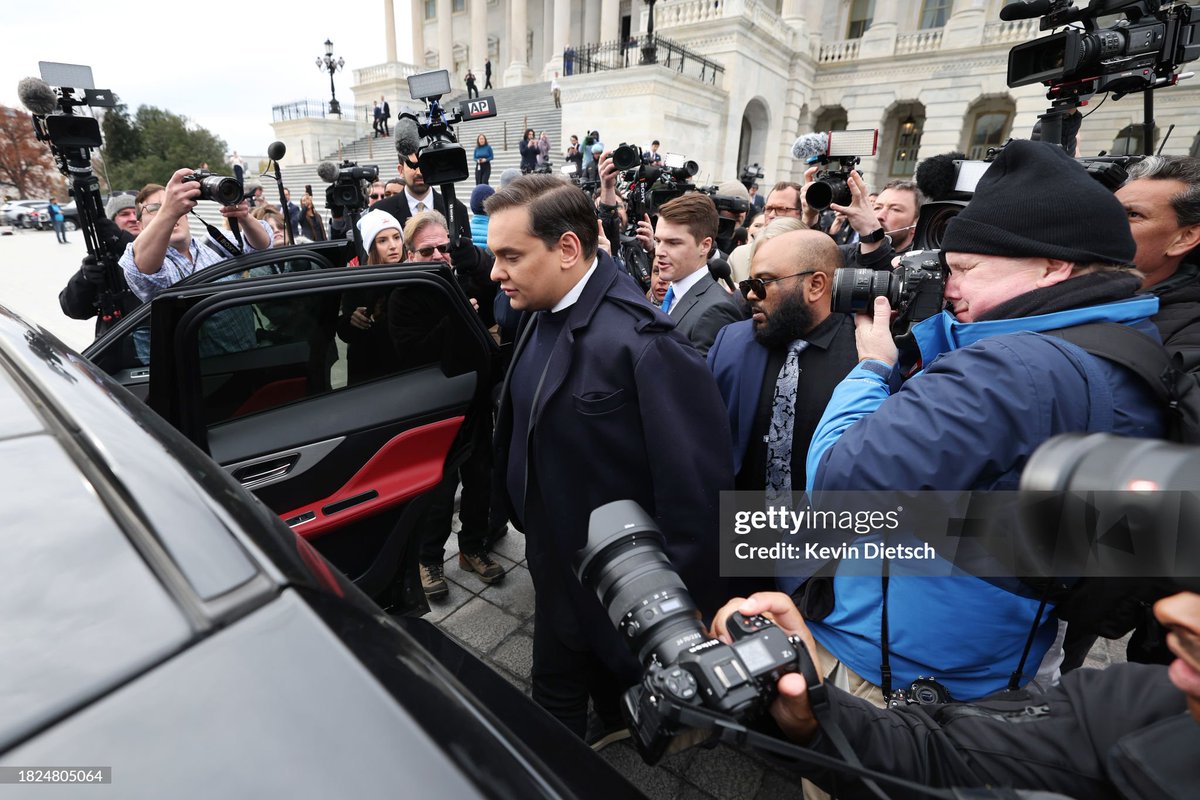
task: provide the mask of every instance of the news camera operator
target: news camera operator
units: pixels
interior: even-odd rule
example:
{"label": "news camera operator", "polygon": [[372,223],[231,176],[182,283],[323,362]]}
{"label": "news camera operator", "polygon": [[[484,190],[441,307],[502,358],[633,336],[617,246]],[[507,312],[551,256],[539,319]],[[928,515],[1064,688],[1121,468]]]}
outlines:
{"label": "news camera operator", "polygon": [[[71,277],[59,296],[60,307],[67,317],[83,320],[97,317],[95,332],[98,337],[120,321],[120,316],[106,317],[98,313],[98,303],[101,292],[106,288],[107,278],[106,271],[93,255],[83,259],[80,269]],[[105,209],[105,218],[96,221],[97,235],[101,242],[106,242],[113,252],[121,252],[140,232],[141,228],[132,194],[113,195]],[[123,316],[142,303],[128,286],[122,273],[115,291],[117,308]]]}
{"label": "news camera operator", "polygon": [[[858,243],[839,245],[846,267],[876,269],[889,269],[894,257],[911,249],[921,206],[924,199],[913,181],[891,181],[873,200],[862,177],[856,170],[850,170],[846,181],[852,200],[848,207],[832,203],[829,208],[843,217],[846,223],[858,236]],[[820,212],[803,202],[801,219],[808,227],[818,229],[820,224]],[[815,174],[820,170],[819,164],[805,171],[803,180],[804,192],[813,183]]]}
{"label": "news camera operator", "polygon": [[[140,192],[136,201],[142,230],[135,240],[128,245],[119,262],[131,290],[143,301],[148,301],[186,276],[231,257],[232,253],[222,248],[211,238],[202,246],[191,234],[187,215],[195,208],[204,191],[200,182],[188,179],[197,172],[193,169],[183,168],[173,174],[165,187],[156,188],[156,184],[149,185]],[[246,200],[221,207],[221,213],[227,220],[239,222],[248,250],[255,251],[269,249],[272,241],[272,231],[266,222],[251,218]]]}
{"label": "news camera operator", "polygon": [[[1170,667],[1128,664],[1072,672],[1044,694],[999,696],[971,704],[953,703],[930,705],[901,703],[886,711],[825,681],[826,706],[821,718],[834,720],[854,754],[866,768],[933,787],[1005,787],[1056,792],[1077,798],[1191,797],[1200,774],[1200,733],[1195,726],[1200,720],[1200,595],[1184,592],[1161,600],[1153,606],[1156,617],[1172,630],[1168,644],[1178,660]],[[835,758],[843,757],[817,719],[803,675],[793,672],[780,678],[770,713],[783,736],[814,751]],[[714,617],[713,634],[729,644],[728,618],[734,612],[765,615],[786,632],[800,637],[809,652],[818,652],[811,633],[790,597],[781,593],[758,593],[747,599],[733,599]],[[859,779],[795,762],[802,775],[841,799],[876,797]],[[887,796],[898,799],[924,796],[886,786]]]}
{"label": "news camera operator", "polygon": [[[1130,267],[1136,249],[1119,202],[1061,149],[1048,144],[1014,140],[988,168],[970,205],[950,223],[943,241],[949,272],[943,291],[950,308],[913,326],[923,370],[901,383],[888,299],[879,296],[855,322],[859,364],[835,390],[807,453],[810,490],[955,490],[1015,489],[1030,453],[1050,436],[1063,432],[1107,431],[1135,437],[1159,437],[1163,430],[1162,408],[1140,376],[1056,337],[1040,334],[1090,322],[1118,322],[1155,337],[1149,318],[1158,309],[1156,298],[1135,296],[1141,279]],[[1055,677],[1057,620],[1040,613],[1038,598],[974,577],[931,577],[908,561],[897,567],[905,574],[833,578],[833,610],[809,623],[816,640],[836,659],[843,678],[877,699],[921,676],[936,675],[953,698],[969,701],[1005,687],[1014,673],[1019,684]],[[780,582],[788,592],[797,588],[797,578]]]}

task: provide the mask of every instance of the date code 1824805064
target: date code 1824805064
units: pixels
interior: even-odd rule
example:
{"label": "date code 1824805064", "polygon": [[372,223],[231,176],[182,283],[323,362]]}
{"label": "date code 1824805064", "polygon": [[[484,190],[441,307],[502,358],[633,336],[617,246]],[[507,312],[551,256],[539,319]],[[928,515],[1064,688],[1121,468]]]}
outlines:
{"label": "date code 1824805064", "polygon": [[0,784],[30,784],[34,783],[53,784],[112,784],[112,767],[46,767],[0,766]]}

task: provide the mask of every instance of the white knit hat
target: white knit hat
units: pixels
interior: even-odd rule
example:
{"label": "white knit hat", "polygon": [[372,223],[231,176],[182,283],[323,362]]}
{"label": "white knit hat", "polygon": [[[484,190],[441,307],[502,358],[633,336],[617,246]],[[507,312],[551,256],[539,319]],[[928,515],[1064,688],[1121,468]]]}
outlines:
{"label": "white knit hat", "polygon": [[395,228],[402,233],[403,227],[399,221],[392,215],[382,210],[375,209],[368,212],[361,217],[358,224],[364,251],[369,251],[374,242],[375,238],[381,231],[391,228]]}

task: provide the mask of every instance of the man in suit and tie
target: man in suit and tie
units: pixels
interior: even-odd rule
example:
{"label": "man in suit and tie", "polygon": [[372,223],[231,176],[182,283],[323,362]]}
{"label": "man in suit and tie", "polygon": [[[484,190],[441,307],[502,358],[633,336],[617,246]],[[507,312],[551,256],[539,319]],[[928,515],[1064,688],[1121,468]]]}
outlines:
{"label": "man in suit and tie", "polygon": [[849,315],[830,313],[833,270],[841,265],[840,251],[826,233],[809,230],[792,230],[777,222],[765,227],[752,247],[751,277],[738,285],[750,305],[751,319],[722,328],[707,358],[725,402],[732,433],[737,490],[777,493],[805,489],[807,446],[835,387],[858,362],[853,320]]}
{"label": "man in suit and tie", "polygon": [[518,179],[485,201],[489,221],[488,244],[496,258],[492,273],[515,310],[523,313],[523,326],[502,392],[496,431],[495,479],[511,522],[526,534],[528,566],[536,588],[532,680],[532,697],[576,734],[585,737],[589,695],[606,729],[623,728],[617,712],[621,691],[639,680],[643,671],[594,594],[572,575],[572,558],[585,543],[591,510],[614,500],[632,499],[662,527],[664,550],[704,613],[711,613],[725,593],[718,566],[718,493],[733,486],[731,444],[719,392],[700,355],[664,316],[655,312],[638,288],[599,247],[595,210],[585,195],[560,176],[531,174]]}
{"label": "man in suit and tie", "polygon": [[655,262],[662,278],[672,282],[661,307],[675,322],[677,330],[689,339],[702,355],[706,353],[722,327],[741,318],[741,314],[730,294],[713,279],[707,268],[708,260],[718,228],[718,212],[711,198],[699,192],[682,195],[661,206],[654,233],[655,249]]}

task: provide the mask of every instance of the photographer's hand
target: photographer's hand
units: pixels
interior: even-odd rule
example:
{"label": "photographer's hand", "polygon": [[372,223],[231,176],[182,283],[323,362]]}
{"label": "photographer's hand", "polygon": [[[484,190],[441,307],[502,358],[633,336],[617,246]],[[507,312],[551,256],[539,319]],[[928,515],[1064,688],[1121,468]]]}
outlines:
{"label": "photographer's hand", "polygon": [[801,220],[804,225],[809,228],[813,228],[819,223],[819,211],[810,207],[807,203],[805,198],[809,186],[814,182],[816,173],[820,170],[821,166],[818,164],[812,166],[805,170],[801,183],[802,187],[799,193],[799,199],[801,211]]}
{"label": "photographer's hand", "polygon": [[601,203],[611,206],[617,205],[616,180],[619,171],[612,161],[611,151],[605,151],[602,155],[599,163],[600,193],[599,198]]}
{"label": "photographer's hand", "polygon": [[648,214],[644,214],[642,219],[637,222],[636,238],[648,255],[653,258],[655,253],[654,234],[654,227]]}
{"label": "photographer's hand", "polygon": [[265,227],[263,222],[250,216],[248,202],[244,201],[234,205],[221,207],[220,212],[227,220],[238,220],[244,237],[250,249],[258,251],[268,249],[272,246],[273,237],[269,231],[269,226]]}
{"label": "photographer's hand", "polygon": [[856,345],[860,362],[866,360],[877,360],[894,367],[898,360],[898,351],[890,330],[892,310],[886,297],[880,296],[875,299],[872,313],[861,312],[855,315],[855,333]]}
{"label": "photographer's hand", "polygon": [[[865,183],[857,171],[851,170],[847,183],[852,199],[851,205],[845,206],[831,203],[830,208],[836,212],[845,216],[847,222],[861,237],[870,234],[881,226],[870,200]],[[860,242],[860,251],[864,253],[871,252],[883,246],[886,240],[875,242]]]}
{"label": "photographer's hand", "polygon": [[[736,610],[745,616],[761,615],[771,619],[782,631],[800,638],[812,661],[816,675],[825,675],[817,655],[816,644],[799,611],[788,595],[780,592],[759,592],[744,600],[738,599],[732,600],[719,610],[714,618],[712,634],[727,644],[731,642],[726,625],[727,618]],[[806,681],[800,673],[789,673],[781,678],[777,684],[779,694],[770,707],[770,713],[785,734],[794,741],[805,745],[816,734],[818,724],[808,699]]]}

